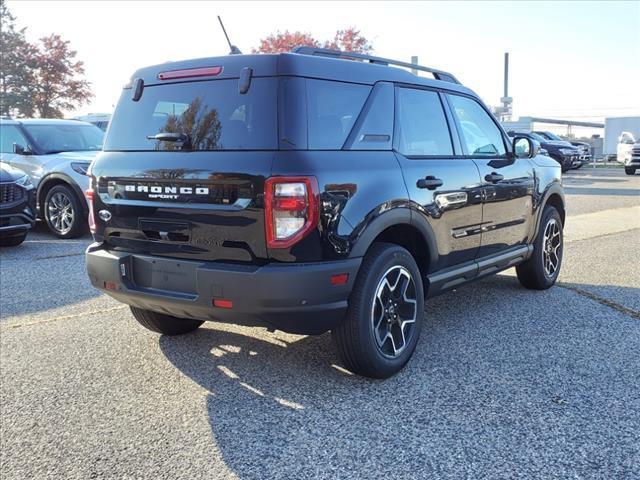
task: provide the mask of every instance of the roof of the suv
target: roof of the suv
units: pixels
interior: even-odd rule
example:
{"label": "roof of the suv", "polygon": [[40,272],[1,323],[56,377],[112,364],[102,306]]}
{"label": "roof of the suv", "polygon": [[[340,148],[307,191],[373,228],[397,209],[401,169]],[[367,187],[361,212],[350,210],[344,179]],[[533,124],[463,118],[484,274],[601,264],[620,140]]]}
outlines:
{"label": "roof of the suv", "polygon": [[[459,84],[415,75],[404,69],[379,64],[345,59],[294,53],[231,55],[172,62],[142,68],[135,72],[131,79],[141,78],[145,85],[165,83],[157,78],[159,73],[177,70],[221,66],[223,70],[214,78],[239,78],[241,69],[248,67],[252,68],[254,77],[277,76],[299,76],[371,85],[380,81],[396,82],[445,89],[475,95],[471,90]],[[192,77],[179,80],[170,81],[193,81]]]}

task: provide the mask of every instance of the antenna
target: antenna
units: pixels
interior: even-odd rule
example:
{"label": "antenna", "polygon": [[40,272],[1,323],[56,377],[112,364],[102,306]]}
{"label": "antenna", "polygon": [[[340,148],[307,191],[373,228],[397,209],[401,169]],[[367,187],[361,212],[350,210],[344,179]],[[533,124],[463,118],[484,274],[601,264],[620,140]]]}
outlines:
{"label": "antenna", "polygon": [[240,54],[242,53],[239,49],[239,48],[234,45],[232,45],[226,31],[220,16],[217,16],[218,19],[222,29],[230,48],[230,50],[229,54],[232,55],[236,54]]}

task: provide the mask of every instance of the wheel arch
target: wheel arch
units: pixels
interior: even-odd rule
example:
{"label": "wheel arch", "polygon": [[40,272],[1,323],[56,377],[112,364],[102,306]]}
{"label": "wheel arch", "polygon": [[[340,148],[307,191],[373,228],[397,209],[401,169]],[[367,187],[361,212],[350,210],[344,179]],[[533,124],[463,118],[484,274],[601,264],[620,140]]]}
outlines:
{"label": "wheel arch", "polygon": [[355,242],[351,253],[352,257],[363,257],[375,242],[384,242],[396,244],[408,250],[416,261],[423,277],[432,270],[438,259],[435,236],[429,224],[421,222],[412,221],[411,211],[407,208],[396,208],[378,216],[365,227]]}
{"label": "wheel arch", "polygon": [[564,195],[561,185],[555,184],[548,189],[540,203],[540,207],[537,214],[535,231],[533,239],[537,236],[542,218],[542,214],[546,206],[549,205],[553,206],[559,212],[563,226],[566,224],[566,209]]}
{"label": "wheel arch", "polygon": [[71,177],[63,173],[51,173],[41,179],[38,185],[37,192],[38,211],[41,218],[44,218],[44,201],[49,190],[57,185],[63,185],[69,187],[77,196],[83,209],[83,215],[88,215],[88,207],[86,201],[84,201],[84,193]]}

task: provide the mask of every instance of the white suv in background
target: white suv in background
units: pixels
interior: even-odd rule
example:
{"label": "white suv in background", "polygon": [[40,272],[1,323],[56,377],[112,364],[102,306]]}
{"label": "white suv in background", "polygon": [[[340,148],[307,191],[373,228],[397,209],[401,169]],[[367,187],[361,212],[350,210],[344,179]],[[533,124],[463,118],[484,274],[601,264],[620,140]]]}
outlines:
{"label": "white suv in background", "polygon": [[89,178],[86,174],[90,164],[102,147],[104,132],[94,125],[84,122],[72,120],[44,119],[13,119],[1,118],[0,123],[0,160],[20,169],[29,175],[37,190],[38,213],[40,218],[44,219],[52,233],[61,238],[75,238],[86,232],[88,208],[84,193],[89,186]]}

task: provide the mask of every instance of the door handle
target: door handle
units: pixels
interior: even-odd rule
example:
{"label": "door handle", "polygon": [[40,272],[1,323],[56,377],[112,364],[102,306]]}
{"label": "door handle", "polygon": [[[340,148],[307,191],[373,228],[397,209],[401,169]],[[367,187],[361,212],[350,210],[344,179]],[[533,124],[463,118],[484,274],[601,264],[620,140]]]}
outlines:
{"label": "door handle", "polygon": [[503,180],[504,176],[495,172],[491,172],[493,173],[485,175],[485,180],[488,182],[492,183],[496,183]]}
{"label": "door handle", "polygon": [[430,175],[423,179],[419,179],[417,182],[417,187],[423,189],[435,190],[436,188],[440,187],[445,183],[440,179]]}

